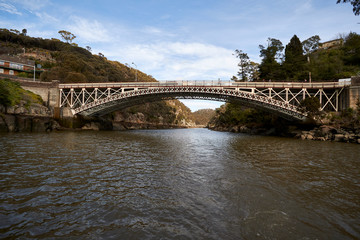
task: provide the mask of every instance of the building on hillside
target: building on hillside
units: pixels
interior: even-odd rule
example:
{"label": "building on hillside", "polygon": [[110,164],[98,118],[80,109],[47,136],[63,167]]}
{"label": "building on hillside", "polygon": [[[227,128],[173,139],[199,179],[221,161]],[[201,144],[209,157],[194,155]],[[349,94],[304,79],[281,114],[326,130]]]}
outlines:
{"label": "building on hillside", "polygon": [[4,55],[0,55],[0,74],[11,75],[16,76],[23,72],[24,73],[35,73],[35,61],[29,60],[25,58],[3,54]]}
{"label": "building on hillside", "polygon": [[336,40],[332,40],[322,43],[319,44],[319,49],[331,49],[341,47],[343,44],[343,39],[334,39]]}

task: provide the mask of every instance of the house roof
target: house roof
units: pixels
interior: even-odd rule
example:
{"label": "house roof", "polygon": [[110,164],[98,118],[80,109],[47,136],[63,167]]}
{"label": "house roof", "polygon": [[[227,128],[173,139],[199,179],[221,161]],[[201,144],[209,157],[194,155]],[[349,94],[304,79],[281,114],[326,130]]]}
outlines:
{"label": "house roof", "polygon": [[4,54],[1,54],[0,56],[0,60],[8,61],[10,62],[23,64],[27,65],[34,66],[35,62],[36,61],[30,60],[29,60],[26,58],[18,56],[12,56]]}

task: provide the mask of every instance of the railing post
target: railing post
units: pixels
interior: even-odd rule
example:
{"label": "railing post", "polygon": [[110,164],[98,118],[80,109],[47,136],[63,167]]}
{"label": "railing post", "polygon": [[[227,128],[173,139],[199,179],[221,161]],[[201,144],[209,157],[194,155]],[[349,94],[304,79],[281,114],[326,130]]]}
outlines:
{"label": "railing post", "polygon": [[335,102],[336,106],[335,104],[336,108],[335,111],[338,112],[338,102],[339,92],[340,91],[336,90],[336,100],[335,98],[336,104]]}
{"label": "railing post", "polygon": [[319,98],[320,102],[321,110],[323,110],[322,105],[322,99],[323,89],[320,89],[320,100]]}
{"label": "railing post", "polygon": [[63,105],[62,99],[63,93],[63,89],[60,89],[60,100],[59,98],[60,102],[59,100],[60,106],[61,108]]}
{"label": "railing post", "polygon": [[75,89],[71,88],[70,93],[70,106],[72,109],[73,105],[73,94],[74,90]]}
{"label": "railing post", "polygon": [[86,105],[85,104],[85,88],[82,88],[82,106]]}

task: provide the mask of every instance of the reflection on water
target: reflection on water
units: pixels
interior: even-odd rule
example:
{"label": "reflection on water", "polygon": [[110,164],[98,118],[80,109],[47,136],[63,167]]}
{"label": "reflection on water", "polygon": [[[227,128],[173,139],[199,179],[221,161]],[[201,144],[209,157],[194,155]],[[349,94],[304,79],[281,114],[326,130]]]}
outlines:
{"label": "reflection on water", "polygon": [[331,239],[360,239],[360,147],[354,144],[330,143],[216,132],[203,129],[183,129],[119,132],[62,132],[47,134],[0,134],[0,189],[0,238],[133,239]]}

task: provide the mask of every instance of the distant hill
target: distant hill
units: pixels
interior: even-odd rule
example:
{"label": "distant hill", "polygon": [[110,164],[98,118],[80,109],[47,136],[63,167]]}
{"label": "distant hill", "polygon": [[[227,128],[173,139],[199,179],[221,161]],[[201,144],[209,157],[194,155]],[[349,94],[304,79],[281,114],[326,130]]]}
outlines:
{"label": "distant hill", "polygon": [[202,109],[197,111],[196,111],[192,114],[192,118],[194,119],[196,125],[201,125],[206,126],[215,115],[215,110],[211,109]]}

